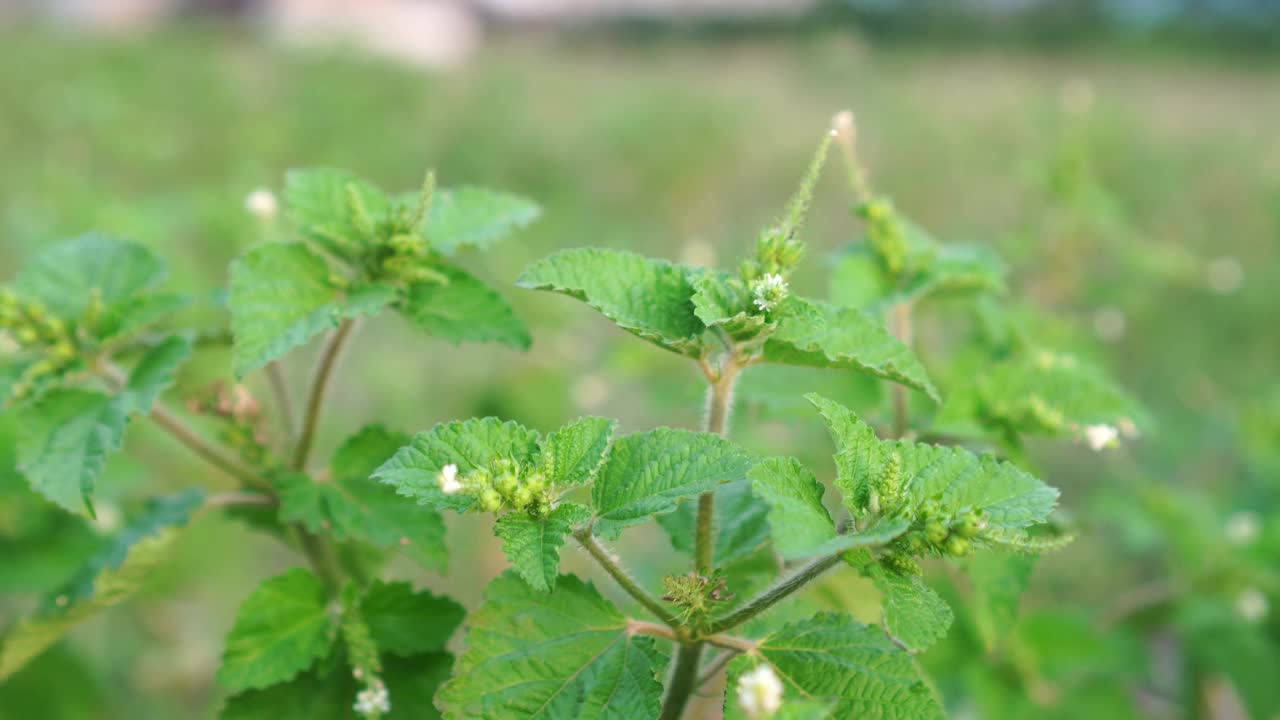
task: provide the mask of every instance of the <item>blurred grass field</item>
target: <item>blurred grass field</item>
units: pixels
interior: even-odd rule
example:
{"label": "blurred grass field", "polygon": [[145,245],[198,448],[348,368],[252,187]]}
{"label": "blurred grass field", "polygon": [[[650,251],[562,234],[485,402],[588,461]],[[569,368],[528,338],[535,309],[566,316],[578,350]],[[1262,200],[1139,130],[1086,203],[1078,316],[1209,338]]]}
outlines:
{"label": "blurred grass field", "polygon": [[[855,109],[861,144],[878,186],[943,239],[989,244],[1012,264],[1014,294],[1062,321],[1042,330],[1111,368],[1156,416],[1156,432],[1123,453],[1097,457],[1057,445],[1033,449],[1042,477],[1064,489],[1064,505],[1086,525],[1107,520],[1096,489],[1121,491],[1136,479],[1186,485],[1240,504],[1267,479],[1244,474],[1251,418],[1280,416],[1280,64],[1273,59],[1155,54],[1109,49],[1058,52],[877,47],[835,33],[719,42],[608,45],[550,39],[498,39],[465,68],[433,75],[345,54],[285,52],[231,32],[171,32],[140,40],[95,39],[28,30],[0,36],[0,262],[5,276],[39,246],[95,228],[154,246],[174,266],[174,282],[211,298],[197,313],[212,329],[224,321],[213,305],[228,263],[242,248],[282,230],[263,226],[243,210],[244,195],[259,186],[278,188],[286,168],[308,165],[344,166],[390,189],[414,188],[431,166],[446,185],[481,184],[529,195],[544,206],[544,218],[494,253],[463,259],[510,298],[531,326],[535,345],[527,355],[489,346],[455,347],[414,334],[389,319],[367,327],[345,366],[322,437],[325,447],[373,419],[414,432],[455,416],[495,414],[547,430],[582,412],[617,416],[625,431],[698,422],[700,380],[686,363],[625,337],[577,303],[515,289],[512,281],[525,265],[557,248],[597,244],[692,260],[735,262],[780,210],[835,110]],[[93,694],[64,712],[74,718],[208,718],[219,701],[212,674],[235,606],[255,583],[292,559],[234,522],[209,517],[183,543],[180,557],[140,598],[77,630],[70,641],[100,661],[87,665],[57,650],[0,693],[0,718],[47,692],[35,679],[82,674]],[[1108,557],[1106,535],[1088,537],[1045,563],[1027,603],[1094,606],[1145,574],[1143,556]],[[158,489],[190,486],[203,471],[161,436],[137,432],[129,456],[113,459],[101,495],[120,504]],[[838,172],[827,173],[807,228],[812,256],[798,282],[807,294],[825,294],[830,257],[857,236]],[[485,528],[453,521],[453,574],[422,579],[471,603],[504,562]],[[779,420],[743,413],[734,432],[754,451],[799,453],[821,468],[830,452],[815,417]],[[57,559],[52,547],[45,557],[0,567],[0,590],[45,588],[61,579],[33,574]],[[215,352],[183,371],[186,390],[230,373],[227,356]],[[945,344],[945,326],[937,320],[920,329],[925,359]],[[288,362],[300,387],[310,359],[301,351]],[[25,608],[20,595],[0,600],[0,614]]]}

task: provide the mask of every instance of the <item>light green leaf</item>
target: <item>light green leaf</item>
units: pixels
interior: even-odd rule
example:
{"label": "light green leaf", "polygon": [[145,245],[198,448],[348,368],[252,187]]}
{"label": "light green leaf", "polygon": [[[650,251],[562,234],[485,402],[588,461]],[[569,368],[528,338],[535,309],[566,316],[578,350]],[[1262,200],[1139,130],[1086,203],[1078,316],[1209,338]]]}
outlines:
{"label": "light green leaf", "polygon": [[290,220],[295,224],[302,235],[318,243],[328,251],[340,257],[349,257],[350,250],[363,244],[368,238],[364,236],[355,217],[352,213],[349,197],[353,191],[373,221],[390,209],[390,201],[378,188],[346,171],[322,167],[290,170],[287,174],[283,197]]}
{"label": "light green leaf", "polygon": [[1022,432],[1046,435],[1078,434],[1082,427],[1095,424],[1147,426],[1149,422],[1145,411],[1135,399],[1115,384],[1101,371],[1070,356],[1041,351],[1011,359],[993,366],[977,381],[978,411],[984,421]]}
{"label": "light green leaf", "polygon": [[658,717],[662,691],[659,679],[667,662],[652,638],[628,632],[627,619],[593,587],[573,576],[561,576],[553,593],[536,592],[511,572],[491,582],[483,605],[470,617],[466,651],[454,676],[441,690],[437,698],[444,706],[446,719],[481,718],[488,720],[623,720]]}
{"label": "light green leaf", "polygon": [[967,568],[973,595],[971,605],[974,622],[987,652],[994,651],[1008,632],[1012,629],[1017,620],[1019,600],[1028,586],[1038,558],[1030,554],[993,551],[977,554],[968,561]]}
{"label": "light green leaf", "polygon": [[706,328],[695,314],[692,299],[693,291],[688,268],[628,252],[596,248],[584,248],[561,251],[530,266],[516,282],[520,287],[557,292],[584,301],[623,329],[668,350],[698,358],[703,352],[702,335]]}
{"label": "light green leaf", "polygon": [[[810,619],[785,625],[762,640],[754,649],[731,662],[728,671],[730,688],[736,688],[740,676],[761,664],[767,664],[782,682],[784,704],[790,699],[833,702],[831,718],[856,718],[870,720],[942,720],[944,714],[939,701],[912,657],[893,643],[879,628],[863,625],[845,614],[823,613]],[[731,691],[726,702],[726,720],[743,720],[747,717]]]}
{"label": "light green leaf", "polygon": [[190,296],[175,293],[149,292],[127,298],[106,309],[97,326],[97,335],[104,340],[110,340],[128,336],[169,316],[188,306],[191,302]]}
{"label": "light green leaf", "polygon": [[465,616],[465,610],[453,600],[424,591],[415,592],[409,583],[374,581],[359,604],[360,613],[368,627],[375,643],[382,652],[411,657],[421,653],[444,651],[452,635]]}
{"label": "light green leaf", "polygon": [[387,286],[373,285],[354,289],[344,295],[331,283],[329,266],[323,258],[313,252],[303,243],[273,243],[252,247],[232,264],[230,293],[228,304],[232,317],[234,374],[239,377],[278,358],[322,332],[335,327],[345,318],[376,313],[395,298],[394,290]]}
{"label": "light green leaf", "polygon": [[21,295],[40,300],[58,316],[69,319],[81,316],[89,307],[95,294],[99,296],[104,307],[110,309],[118,303],[160,284],[168,274],[163,262],[143,245],[98,234],[88,234],[77,238],[50,246],[29,260],[14,282],[14,289]]}
{"label": "light green leaf", "polygon": [[289,680],[308,668],[330,650],[337,629],[335,615],[330,611],[328,594],[323,583],[306,569],[297,568],[262,583],[241,605],[233,628],[227,638],[226,647],[217,676],[220,683],[233,690],[263,688]]}
{"label": "light green leaf", "polygon": [[447,283],[419,283],[410,287],[402,307],[404,314],[416,325],[429,333],[455,344],[466,342],[495,342],[522,350],[528,349],[531,341],[527,328],[502,296],[473,276],[456,267],[435,264],[432,269],[443,275]]}
{"label": "light green leaf", "polygon": [[407,433],[391,430],[380,424],[371,424],[364,427],[344,441],[335,452],[330,464],[330,474],[336,478],[370,478],[376,470],[411,439]]}
{"label": "light green leaf", "polygon": [[[743,480],[722,485],[715,492],[715,530],[713,562],[716,567],[724,568],[748,556],[762,546],[769,538],[769,529],[766,519],[767,506],[753,493],[750,481]],[[666,531],[674,549],[692,556],[695,552],[694,541],[696,530],[697,501],[690,499],[682,502],[674,511],[658,517],[657,521]]]}
{"label": "light green leaf", "polygon": [[896,382],[921,391],[936,401],[940,399],[923,366],[910,349],[890,334],[879,321],[862,311],[848,308],[839,308],[793,297],[783,306],[777,328],[765,344],[764,354],[766,361],[786,364],[851,369]]}
{"label": "light green leaf", "polygon": [[487,469],[495,459],[506,458],[526,465],[537,461],[538,453],[538,433],[513,422],[506,422],[490,417],[443,423],[417,435],[374,473],[375,480],[394,486],[399,494],[417,500],[419,504],[438,509],[466,510],[474,503],[473,498],[462,494],[446,495],[439,489],[440,471],[448,464],[455,464],[462,476],[476,469]]}
{"label": "light green leaf", "polygon": [[532,223],[541,213],[540,208],[530,200],[510,194],[472,187],[449,190],[437,190],[433,197],[431,210],[423,234],[428,238],[432,249],[449,256],[464,247],[487,249],[511,233]]}
{"label": "light green leaf", "polygon": [[597,517],[596,532],[605,537],[616,537],[624,527],[643,522],[647,517],[674,509],[679,500],[712,490],[722,484],[743,479],[752,463],[744,451],[718,435],[662,428],[653,431],[626,436],[616,442],[594,485],[592,494]]}
{"label": "light green leaf", "polygon": [[100,393],[78,389],[55,389],[33,404],[21,408],[18,441],[18,467],[37,492],[71,512],[85,512],[93,516],[92,495],[97,479],[105,467],[107,456],[120,448],[128,414],[125,404]]}
{"label": "light green leaf", "polygon": [[617,424],[615,420],[598,417],[584,417],[566,425],[548,436],[542,444],[542,467],[550,483],[556,487],[567,487],[589,483],[594,479],[607,456]]}
{"label": "light green leaf", "polygon": [[167,338],[147,351],[133,368],[123,392],[117,397],[128,413],[148,414],[161,394],[174,384],[177,368],[191,356],[192,346],[190,340],[184,337],[174,335]]}
{"label": "light green leaf", "polygon": [[791,560],[809,556],[816,550],[837,537],[836,526],[821,499],[826,489],[807,468],[794,458],[769,458],[754,466],[749,474],[754,494],[769,506],[768,519],[775,547],[783,558]]}
{"label": "light green leaf", "polygon": [[514,569],[532,588],[545,592],[554,591],[556,579],[559,575],[560,554],[567,537],[575,527],[588,521],[591,517],[590,509],[577,504],[567,503],[556,508],[546,517],[534,518],[525,513],[510,513],[500,518],[494,526],[494,533],[503,540],[503,550]]}
{"label": "light green leaf", "polygon": [[203,501],[203,492],[192,490],[184,493],[152,501],[144,513],[131,523],[103,548],[65,585],[47,596],[33,615],[20,621],[4,634],[0,648],[0,682],[11,675],[58,640],[80,622],[125,600],[140,588],[153,569],[164,559],[180,528],[185,525]]}
{"label": "light green leaf", "polygon": [[880,590],[885,628],[895,638],[913,652],[923,651],[945,636],[955,618],[950,606],[918,576],[898,574],[879,565],[871,565],[868,571],[876,586]]}

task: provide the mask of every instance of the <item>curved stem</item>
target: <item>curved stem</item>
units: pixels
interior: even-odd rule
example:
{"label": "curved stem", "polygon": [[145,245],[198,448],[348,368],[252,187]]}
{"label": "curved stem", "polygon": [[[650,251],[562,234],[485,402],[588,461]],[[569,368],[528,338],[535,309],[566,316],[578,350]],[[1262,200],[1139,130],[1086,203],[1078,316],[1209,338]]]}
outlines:
{"label": "curved stem", "polygon": [[642,588],[610,557],[608,553],[592,536],[590,527],[574,531],[574,537],[614,580],[619,586],[656,617],[672,628],[680,628],[681,624],[676,617],[669,612],[658,599],[649,594]]}
{"label": "curved stem", "polygon": [[679,720],[683,714],[689,699],[696,687],[703,644],[698,642],[680,644],[676,656],[676,660],[667,685],[668,689],[659,720]]}
{"label": "curved stem", "polygon": [[292,467],[296,470],[304,470],[310,454],[329,382],[345,344],[357,326],[359,321],[347,318],[331,335],[321,351],[310,386],[303,424],[292,459]]}
{"label": "curved stem", "polygon": [[266,373],[275,402],[276,410],[284,436],[283,447],[289,447],[296,433],[293,401],[283,369],[279,361],[272,361],[266,367]]}
{"label": "curved stem", "polygon": [[695,685],[695,689],[700,688],[715,677],[724,670],[728,663],[738,656],[742,651],[735,649],[725,649],[703,672],[696,681]]}
{"label": "curved stem", "polygon": [[225,472],[248,486],[270,492],[274,489],[270,482],[256,471],[236,458],[211,444],[172,412],[163,406],[156,403],[149,415],[150,419],[189,449],[212,465]]}
{"label": "curved stem", "polygon": [[810,582],[827,570],[841,562],[841,552],[816,559],[776,583],[737,610],[711,623],[707,628],[708,633],[720,633],[738,626],[748,621]]}

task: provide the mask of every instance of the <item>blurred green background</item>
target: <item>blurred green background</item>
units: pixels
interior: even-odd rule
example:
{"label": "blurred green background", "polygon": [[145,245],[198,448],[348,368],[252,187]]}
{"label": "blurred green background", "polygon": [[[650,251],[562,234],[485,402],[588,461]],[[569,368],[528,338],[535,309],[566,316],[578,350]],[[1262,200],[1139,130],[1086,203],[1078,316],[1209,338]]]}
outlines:
{"label": "blurred green background", "polygon": [[[325,449],[371,420],[413,432],[445,419],[493,413],[547,431],[584,412],[617,416],[624,431],[699,423],[702,381],[693,366],[620,333],[581,304],[512,287],[522,267],[557,248],[598,244],[691,261],[735,263],[782,208],[834,112],[850,107],[858,114],[859,142],[877,187],[942,239],[987,244],[1009,260],[1015,302],[1050,318],[1039,334],[1110,368],[1156,418],[1153,432],[1120,450],[1096,455],[1071,442],[1033,443],[1031,458],[1080,526],[1080,541],[1041,562],[1023,605],[1071,672],[1116,678],[1117,695],[1044,692],[1029,702],[1055,717],[1180,717],[1211,701],[1199,685],[1160,698],[1158,673],[1116,660],[1131,651],[1147,659],[1162,618],[1117,636],[1105,622],[1118,601],[1179,576],[1190,558],[1212,551],[1227,517],[1242,510],[1261,514],[1272,571],[1280,561],[1277,501],[1280,461],[1280,60],[1263,49],[1107,42],[1054,44],[885,39],[819,23],[764,32],[498,32],[462,65],[433,72],[357,52],[280,49],[238,26],[179,26],[141,35],[97,36],[23,25],[0,33],[0,264],[5,278],[41,245],[95,229],[145,242],[171,261],[175,284],[208,295],[192,317],[210,330],[226,324],[213,299],[226,280],[226,264],[248,245],[286,232],[249,216],[243,198],[256,187],[278,188],[287,167],[343,166],[390,189],[413,188],[431,167],[446,185],[479,184],[528,195],[544,206],[543,219],[492,253],[462,260],[505,293],[531,326],[535,344],[526,355],[493,346],[450,347],[385,318],[367,326],[347,359],[322,430]],[[178,556],[139,598],[93,620],[0,689],[0,718],[211,718],[221,699],[212,677],[236,606],[256,583],[296,561],[286,550],[233,521],[209,514],[183,539]],[[99,486],[104,519],[91,529],[39,505],[12,470],[11,450],[0,449],[0,626],[61,580],[122,511],[146,495],[196,484],[230,487],[229,479],[209,475],[169,440],[139,425]],[[815,415],[768,412],[751,404],[749,385],[735,421],[734,438],[761,454],[793,453],[830,475],[830,449]],[[811,255],[796,283],[804,294],[826,295],[831,258],[859,236],[839,172],[827,172],[805,232]],[[483,521],[452,518],[452,573],[440,578],[401,564],[396,570],[472,604],[505,561]],[[949,704],[967,717],[1022,717],[985,699],[987,679],[942,673]],[[676,567],[663,536],[654,531],[627,545],[650,580]],[[183,393],[229,376],[229,354],[214,349],[182,371]],[[923,317],[918,339],[926,364],[947,367],[947,315]],[[931,668],[975,662],[951,644],[925,654]],[[303,349],[286,363],[299,389],[305,381],[311,352]],[[34,522],[48,539],[36,546],[16,540]],[[1256,632],[1276,637],[1275,609]],[[867,386],[868,413],[879,407],[880,389]]]}

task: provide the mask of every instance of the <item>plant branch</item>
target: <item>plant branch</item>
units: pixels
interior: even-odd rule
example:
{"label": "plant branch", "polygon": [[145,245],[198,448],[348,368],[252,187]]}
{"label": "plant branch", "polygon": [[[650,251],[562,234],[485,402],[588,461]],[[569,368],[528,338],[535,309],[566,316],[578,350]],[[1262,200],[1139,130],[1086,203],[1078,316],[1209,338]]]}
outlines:
{"label": "plant branch", "polygon": [[204,502],[204,507],[210,509],[216,509],[232,507],[261,506],[266,507],[276,505],[278,501],[271,495],[253,492],[227,492],[209,495]]}
{"label": "plant branch", "polygon": [[574,531],[573,536],[615,581],[619,586],[656,617],[672,628],[681,628],[681,622],[667,610],[660,601],[648,593],[636,583],[592,536],[590,526]]}
{"label": "plant branch", "polygon": [[296,470],[304,470],[311,450],[329,382],[338,360],[346,343],[358,325],[358,321],[354,319],[346,319],[330,336],[322,349],[311,381],[303,423],[292,459],[292,467]]}
{"label": "plant branch", "polygon": [[[909,426],[909,389],[898,382],[892,385],[893,410],[893,433],[895,438],[901,438],[907,433]],[[905,345],[910,348],[913,342],[912,303],[907,301],[898,304],[893,308],[891,317],[892,329],[893,334]]]}
{"label": "plant branch", "polygon": [[667,685],[668,689],[663,705],[659,720],[679,720],[683,714],[689,699],[696,687],[701,656],[704,645],[700,642],[681,643],[677,649],[676,660]]}
{"label": "plant branch", "polygon": [[266,367],[266,373],[273,396],[282,431],[285,437],[284,447],[289,447],[295,436],[295,412],[292,398],[283,369],[279,361],[272,361]]}
{"label": "plant branch", "polygon": [[166,407],[158,404],[153,407],[149,416],[152,421],[193,452],[214,466],[248,486],[270,492],[273,488],[270,482],[255,470],[238,459],[207,441],[202,436]]}
{"label": "plant branch", "polygon": [[840,563],[842,553],[834,553],[812,561],[787,577],[780,580],[737,610],[712,622],[707,628],[708,633],[721,633],[745,623],[815,579],[824,572]]}
{"label": "plant branch", "polygon": [[728,663],[743,652],[735,649],[725,649],[703,672],[698,678],[695,683],[695,689],[700,688],[713,679],[724,670]]}
{"label": "plant branch", "polygon": [[[705,431],[723,436],[727,434],[728,419],[732,408],[734,385],[742,368],[733,356],[725,360],[708,391]],[[695,544],[695,566],[698,573],[708,577],[714,569],[714,492],[705,492],[699,498],[697,513]]]}

